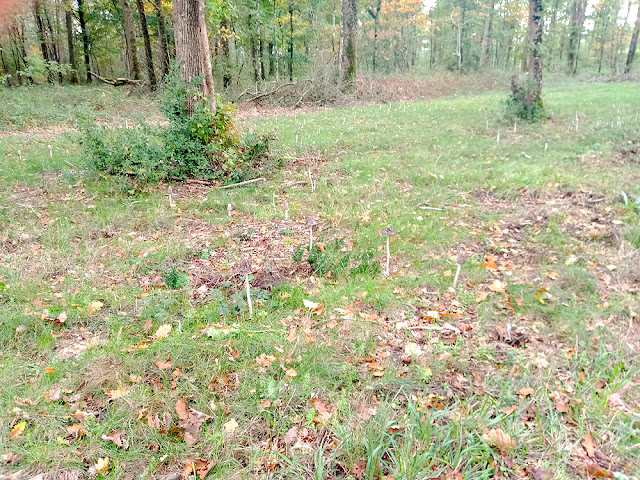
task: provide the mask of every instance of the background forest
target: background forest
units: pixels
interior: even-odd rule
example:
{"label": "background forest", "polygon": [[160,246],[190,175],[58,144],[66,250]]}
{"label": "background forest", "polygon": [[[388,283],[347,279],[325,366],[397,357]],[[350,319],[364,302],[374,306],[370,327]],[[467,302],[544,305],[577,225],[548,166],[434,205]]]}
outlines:
{"label": "background forest", "polygon": [[[3,83],[9,85],[37,82],[91,82],[96,80],[89,71],[104,78],[143,79],[153,87],[166,75],[175,54],[170,2],[159,0],[39,0],[4,17],[0,40],[0,65]],[[514,72],[527,70],[527,1],[438,0],[432,3],[415,0],[364,0],[355,4],[357,15],[358,72],[363,76],[379,76],[397,73],[421,75],[436,70],[447,70],[467,73],[486,69]],[[213,67],[218,90],[225,90],[231,100],[267,82],[291,82],[303,79],[330,82],[336,78],[341,38],[340,21],[341,6],[339,0],[217,0],[207,2],[207,19]],[[631,72],[640,22],[637,3],[630,0],[573,1],[545,0],[543,4],[544,20],[543,59],[545,71],[574,74],[618,74]],[[320,103],[329,99],[316,98]]]}

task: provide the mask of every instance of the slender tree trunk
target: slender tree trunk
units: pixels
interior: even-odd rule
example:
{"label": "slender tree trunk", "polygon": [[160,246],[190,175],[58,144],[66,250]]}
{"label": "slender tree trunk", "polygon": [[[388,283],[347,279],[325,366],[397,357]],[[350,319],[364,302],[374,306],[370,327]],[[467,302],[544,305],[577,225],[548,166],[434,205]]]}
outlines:
{"label": "slender tree trunk", "polygon": [[223,73],[223,88],[225,89],[229,87],[231,83],[231,68],[230,45],[231,32],[229,26],[229,21],[227,17],[223,17],[221,20],[220,32],[221,42],[221,52],[223,67],[222,65]]}
{"label": "slender tree trunk", "polygon": [[255,0],[256,8],[256,39],[257,43],[256,50],[256,58],[255,56],[256,64],[256,81],[264,80],[264,76],[263,55],[263,49],[261,33],[261,21],[260,4],[260,0]]}
{"label": "slender tree trunk", "polygon": [[549,58],[554,59],[553,54],[555,42],[554,43],[555,38],[550,38],[555,35],[556,31],[558,11],[560,0],[554,0],[552,9],[548,35],[550,45],[548,49]]}
{"label": "slender tree trunk", "polygon": [[157,87],[157,82],[153,60],[153,56],[147,23],[143,0],[136,0],[137,8],[140,18],[140,24],[143,37],[148,75],[150,86],[154,91]]}
{"label": "slender tree trunk", "polygon": [[529,103],[530,106],[541,101],[542,83],[542,65],[541,58],[542,36],[542,26],[543,22],[542,15],[542,0],[529,0],[529,55],[528,68],[530,77],[533,78],[534,86]]}
{"label": "slender tree trunk", "polygon": [[380,12],[381,12],[382,0],[378,0],[378,2],[374,14],[374,11],[370,9],[369,14],[373,17],[374,21],[374,31],[373,50],[372,65],[372,69],[375,74],[377,66],[377,56],[378,32]]}
{"label": "slender tree trunk", "polygon": [[73,25],[73,15],[71,2],[67,2],[65,12],[65,25],[66,25],[69,62],[71,66],[70,79],[73,84],[77,84],[78,82],[77,62],[76,58],[74,38]]}
{"label": "slender tree trunk", "polygon": [[[43,21],[42,14],[43,7],[42,0],[35,0],[34,5],[34,15],[38,36],[39,43],[42,56],[45,62],[49,62],[51,59],[49,53],[47,34],[45,30],[45,26]],[[48,71],[47,76],[48,82],[53,83],[53,75]]]}
{"label": "slender tree trunk", "polygon": [[[200,79],[199,89],[207,100],[212,111],[216,111],[216,103],[213,74],[212,73],[210,52],[205,17],[205,0],[173,0],[173,22],[175,35],[176,57],[180,67],[180,76],[185,83],[190,84],[196,79]],[[187,114],[193,114],[196,98],[189,98],[187,105]]]}
{"label": "slender tree trunk", "polygon": [[355,83],[357,72],[357,20],[358,0],[341,0],[340,37],[340,65],[341,77],[345,91],[353,91],[355,88]]}
{"label": "slender tree trunk", "polygon": [[293,13],[294,9],[293,4],[293,0],[289,0],[288,4],[289,20],[290,25],[289,46],[289,60],[288,65],[289,81],[292,82],[293,80],[294,54],[294,36]]}
{"label": "slender tree trunk", "polygon": [[127,65],[129,76],[137,80],[140,78],[139,71],[139,67],[137,55],[137,51],[135,31],[129,0],[121,0],[121,5],[123,14],[124,32],[127,56]]}
{"label": "slender tree trunk", "polygon": [[90,42],[88,34],[87,27],[85,19],[84,4],[84,0],[78,0],[78,16],[81,29],[83,44],[84,61],[86,69],[86,79],[87,83],[92,83],[92,77],[90,73]]}
{"label": "slender tree trunk", "polygon": [[577,66],[581,40],[584,24],[587,2],[586,0],[574,0],[572,7],[572,13],[570,26],[569,45],[567,59],[569,73],[574,74],[577,72]]}
{"label": "slender tree trunk", "polygon": [[156,12],[156,16],[158,28],[158,34],[160,41],[160,67],[163,79],[168,75],[170,66],[169,48],[164,17],[163,10],[162,0],[154,0],[154,5]]}
{"label": "slender tree trunk", "polygon": [[481,64],[482,68],[489,68],[491,61],[491,56],[490,54],[492,37],[493,21],[494,14],[495,8],[495,1],[491,0],[489,12],[485,22],[483,35],[482,42],[482,57]]}
{"label": "slender tree trunk", "polygon": [[[273,0],[273,45],[274,45],[272,58],[275,64],[275,74],[276,82],[279,82],[279,68],[280,62],[278,56],[278,41],[277,32],[278,28],[277,17],[277,9],[276,0]],[[273,72],[270,68],[270,74]]]}
{"label": "slender tree trunk", "polygon": [[625,68],[625,73],[630,73],[636,52],[637,45],[640,32],[640,6],[639,6],[636,20],[631,40]]}
{"label": "slender tree trunk", "polygon": [[458,65],[459,71],[462,71],[463,65],[464,53],[464,49],[463,42],[465,35],[465,29],[467,4],[467,0],[462,0],[461,5],[460,16],[460,20],[458,42],[459,49],[458,56]]}
{"label": "slender tree trunk", "polygon": [[249,32],[249,46],[251,58],[251,63],[253,68],[253,72],[254,82],[258,83],[260,78],[259,71],[259,65],[258,52],[256,46],[256,40],[253,33],[253,17],[251,13],[247,17],[247,28]]}

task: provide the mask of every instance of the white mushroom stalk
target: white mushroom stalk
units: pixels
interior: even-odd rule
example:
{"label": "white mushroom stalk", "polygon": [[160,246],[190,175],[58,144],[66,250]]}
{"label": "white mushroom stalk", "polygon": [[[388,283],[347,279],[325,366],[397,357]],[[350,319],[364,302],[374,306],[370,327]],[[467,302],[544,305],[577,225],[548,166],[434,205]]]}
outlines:
{"label": "white mushroom stalk", "polygon": [[386,226],[382,233],[386,236],[386,260],[385,275],[389,277],[390,271],[390,236],[397,234],[390,226]]}
{"label": "white mushroom stalk", "polygon": [[283,207],[285,215],[285,220],[288,220],[289,218],[289,205],[286,199],[285,199],[283,203]]}
{"label": "white mushroom stalk", "polygon": [[232,215],[232,206],[230,202],[227,206],[227,208],[228,216],[231,217]]}
{"label": "white mushroom stalk", "polygon": [[457,265],[456,273],[454,278],[453,287],[455,288],[457,285],[461,271],[461,266],[465,263],[467,258],[465,253],[463,252],[459,252],[456,259]]}
{"label": "white mushroom stalk", "polygon": [[309,252],[310,254],[313,246],[313,227],[317,225],[317,220],[313,217],[308,217],[306,221],[306,225],[309,229]]}
{"label": "white mushroom stalk", "polygon": [[169,186],[167,190],[167,192],[169,199],[169,204],[170,208],[174,208],[175,206],[175,205],[172,198],[173,191],[171,186]]}
{"label": "white mushroom stalk", "polygon": [[50,145],[48,145],[48,149],[50,154],[50,157],[52,157],[52,146]]}

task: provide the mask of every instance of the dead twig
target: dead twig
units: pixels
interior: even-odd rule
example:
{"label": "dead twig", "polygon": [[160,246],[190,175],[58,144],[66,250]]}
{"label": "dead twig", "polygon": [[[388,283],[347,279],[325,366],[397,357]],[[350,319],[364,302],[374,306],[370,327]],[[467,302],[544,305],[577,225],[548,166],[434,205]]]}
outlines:
{"label": "dead twig", "polygon": [[113,86],[134,85],[139,85],[145,83],[141,80],[138,80],[125,78],[121,78],[109,79],[101,76],[91,71],[88,71],[91,75],[105,83]]}
{"label": "dead twig", "polygon": [[250,184],[262,181],[266,181],[265,177],[262,177],[258,178],[244,181],[229,185],[227,185],[219,187],[220,189],[224,189],[231,188],[248,184]]}

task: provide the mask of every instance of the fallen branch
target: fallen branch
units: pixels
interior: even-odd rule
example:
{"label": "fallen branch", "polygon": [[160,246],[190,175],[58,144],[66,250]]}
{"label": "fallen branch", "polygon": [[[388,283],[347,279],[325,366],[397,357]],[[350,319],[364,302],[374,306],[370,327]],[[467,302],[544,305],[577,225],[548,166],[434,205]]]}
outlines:
{"label": "fallen branch", "polygon": [[231,188],[248,184],[255,183],[260,181],[264,181],[267,180],[263,177],[245,181],[229,185],[227,185],[219,187],[220,189],[224,189]]}
{"label": "fallen branch", "polygon": [[278,91],[283,87],[288,86],[292,86],[297,85],[298,82],[289,82],[281,84],[274,89],[270,91],[257,94],[245,101],[250,102],[256,101],[260,99],[274,94]]}
{"label": "fallen branch", "polygon": [[113,86],[134,85],[139,85],[145,82],[141,81],[143,80],[138,80],[125,78],[121,78],[109,79],[101,76],[89,70],[89,72],[92,76],[100,80],[105,83]]}

